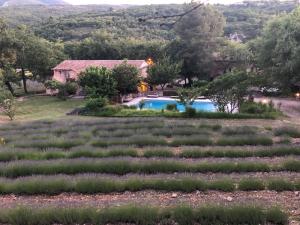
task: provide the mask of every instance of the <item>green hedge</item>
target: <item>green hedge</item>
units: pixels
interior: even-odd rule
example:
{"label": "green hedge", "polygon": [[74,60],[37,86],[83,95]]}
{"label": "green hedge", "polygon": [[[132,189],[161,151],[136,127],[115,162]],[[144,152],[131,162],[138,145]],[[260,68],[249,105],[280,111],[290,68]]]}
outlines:
{"label": "green hedge", "polygon": [[100,209],[94,208],[41,208],[19,207],[12,209],[2,209],[0,215],[0,223],[18,225],[45,225],[60,224],[64,225],[75,224],[81,225],[86,224],[96,224],[100,225],[111,224],[128,224],[145,225],[168,224],[189,225],[197,224],[206,225],[235,225],[239,224],[256,225],[260,224],[263,225],[284,225],[288,224],[288,217],[286,213],[277,208],[265,209],[254,206],[242,206],[237,205],[232,207],[212,206],[208,206],[194,209],[186,206],[182,206],[170,208],[155,208],[140,206],[125,206],[113,208]]}
{"label": "green hedge", "polygon": [[89,116],[110,117],[158,117],[181,118],[196,118],[219,119],[275,119],[282,114],[279,113],[271,113],[257,114],[253,114],[237,113],[233,114],[218,112],[196,112],[196,114],[193,114],[193,117],[189,117],[186,113],[174,112],[172,111],[146,110],[122,109],[120,108],[117,110],[110,110],[95,112],[89,112],[91,113],[85,112],[84,116],[85,115]]}

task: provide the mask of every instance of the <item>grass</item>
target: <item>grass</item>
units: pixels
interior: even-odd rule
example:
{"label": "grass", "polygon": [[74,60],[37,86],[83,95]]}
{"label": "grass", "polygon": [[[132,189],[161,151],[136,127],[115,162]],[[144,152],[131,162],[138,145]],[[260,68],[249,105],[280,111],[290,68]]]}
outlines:
{"label": "grass", "polygon": [[[65,225],[70,224],[76,224],[80,225],[87,224],[97,224],[101,225],[110,224],[129,224],[144,225],[167,224],[190,225],[194,224],[211,225],[245,224],[252,225],[260,224],[263,225],[271,224],[278,225],[284,225],[288,224],[288,218],[287,214],[277,208],[265,209],[254,206],[244,206],[240,205],[232,206],[204,206],[200,208],[193,208],[186,206],[179,206],[171,208],[157,208],[141,206],[135,206],[130,205],[118,207],[101,209],[80,207],[82,208],[32,208],[23,206],[11,209],[3,209],[4,213],[0,213],[0,222],[4,224],[25,225],[44,225],[61,224]],[[168,223],[165,221],[171,221]]]}
{"label": "grass", "polygon": [[82,107],[84,104],[84,100],[71,99],[66,101],[62,101],[55,97],[43,96],[34,96],[30,97],[26,97],[23,101],[17,103],[17,108],[16,119],[23,121],[37,120],[46,119],[54,119],[61,118],[65,117],[67,113],[78,107]]}

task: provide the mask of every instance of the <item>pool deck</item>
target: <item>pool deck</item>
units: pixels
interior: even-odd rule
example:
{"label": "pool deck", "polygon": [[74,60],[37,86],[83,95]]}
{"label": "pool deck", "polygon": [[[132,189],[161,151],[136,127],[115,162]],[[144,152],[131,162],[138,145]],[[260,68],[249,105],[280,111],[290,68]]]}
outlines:
{"label": "pool deck", "polygon": [[[155,98],[145,97],[137,97],[139,98],[134,98],[134,99],[126,103],[123,104],[129,106],[138,105],[139,102],[143,100],[164,100],[168,101],[170,100],[179,101],[179,99],[172,98],[168,97],[159,97]],[[196,100],[194,101],[196,102],[212,102],[208,99],[198,99]]]}

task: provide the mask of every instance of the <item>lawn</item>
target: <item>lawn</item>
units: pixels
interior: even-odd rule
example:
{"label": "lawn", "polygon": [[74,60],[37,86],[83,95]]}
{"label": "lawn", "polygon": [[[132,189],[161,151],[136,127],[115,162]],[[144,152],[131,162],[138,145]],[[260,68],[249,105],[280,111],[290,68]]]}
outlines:
{"label": "lawn", "polygon": [[[72,99],[65,101],[59,99],[55,97],[45,96],[32,96],[34,97],[19,98],[17,104],[17,109],[16,120],[19,121],[35,120],[48,119],[57,119],[61,118],[66,117],[66,113],[67,113],[78,107],[82,107],[84,104],[84,100],[78,99]],[[0,114],[0,120],[5,121],[8,119],[4,116]]]}

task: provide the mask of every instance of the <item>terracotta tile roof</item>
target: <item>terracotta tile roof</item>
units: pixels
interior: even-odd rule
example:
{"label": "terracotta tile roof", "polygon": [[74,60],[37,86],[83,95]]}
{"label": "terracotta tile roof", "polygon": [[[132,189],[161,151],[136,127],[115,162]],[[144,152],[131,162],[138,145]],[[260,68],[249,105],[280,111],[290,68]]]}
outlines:
{"label": "terracotta tile roof", "polygon": [[[117,65],[121,64],[125,60],[65,60],[54,68],[52,69],[55,70],[72,70],[78,72],[84,71],[85,69],[89,67],[94,66],[101,67],[99,66],[105,67],[111,69]],[[135,66],[140,69],[147,67],[147,64],[145,60],[127,60],[128,64]]]}

